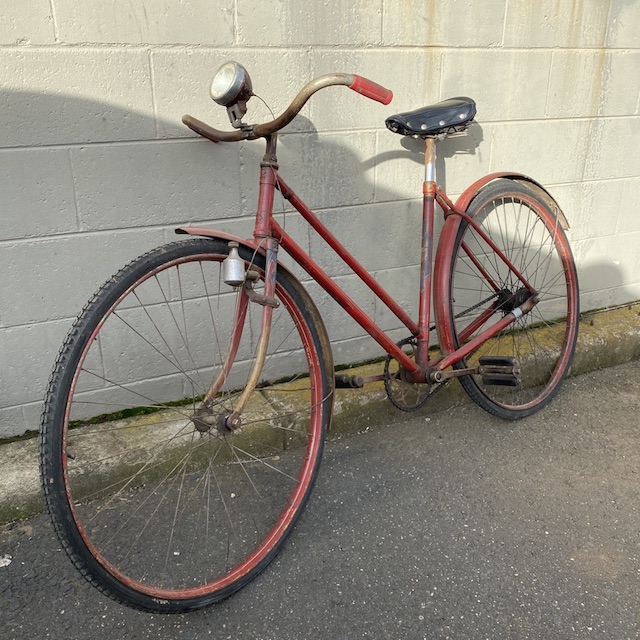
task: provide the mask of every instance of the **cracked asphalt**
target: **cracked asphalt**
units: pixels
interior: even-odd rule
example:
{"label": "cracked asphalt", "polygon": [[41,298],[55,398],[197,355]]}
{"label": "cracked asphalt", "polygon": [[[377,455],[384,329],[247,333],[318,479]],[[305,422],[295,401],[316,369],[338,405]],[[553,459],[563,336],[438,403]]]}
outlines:
{"label": "cracked asphalt", "polygon": [[75,571],[58,544],[45,515],[6,525],[0,532],[0,637],[45,639],[198,638],[300,639],[326,637],[343,639],[528,639],[609,638],[617,640],[640,638],[640,360],[567,380],[556,401],[537,415],[512,424],[495,419],[471,404],[436,413],[426,410],[408,417],[399,413],[397,423],[329,440],[317,486],[304,516],[280,556],[256,581],[223,603],[191,614],[168,616],[140,613],[114,603],[94,589]]}

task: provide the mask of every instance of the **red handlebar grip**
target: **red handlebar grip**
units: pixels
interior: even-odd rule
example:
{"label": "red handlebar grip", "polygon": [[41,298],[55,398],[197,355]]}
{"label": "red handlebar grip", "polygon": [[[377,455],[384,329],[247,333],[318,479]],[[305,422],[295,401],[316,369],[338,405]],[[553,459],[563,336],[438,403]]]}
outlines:
{"label": "red handlebar grip", "polygon": [[390,103],[393,97],[392,91],[362,76],[354,75],[354,82],[348,87],[351,89],[369,98],[386,105]]}

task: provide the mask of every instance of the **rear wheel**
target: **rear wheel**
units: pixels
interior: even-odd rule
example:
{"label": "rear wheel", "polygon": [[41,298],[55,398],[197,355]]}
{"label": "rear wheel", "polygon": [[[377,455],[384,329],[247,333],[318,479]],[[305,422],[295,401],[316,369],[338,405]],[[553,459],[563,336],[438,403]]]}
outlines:
{"label": "rear wheel", "polygon": [[[529,187],[515,181],[503,179],[491,183],[479,191],[468,206],[467,213],[533,287],[538,300],[533,309],[463,360],[453,365],[456,369],[477,367],[482,356],[516,358],[520,367],[520,383],[516,386],[488,384],[488,379],[478,375],[469,375],[458,379],[474,401],[488,411],[503,418],[517,419],[535,412],[551,400],[558,390],[570,367],[577,339],[579,315],[578,283],[575,265],[566,236],[557,217],[535,186]],[[528,299],[532,295],[471,225],[462,219],[455,241],[450,273],[448,319],[457,349]]]}
{"label": "rear wheel", "polygon": [[[229,596],[255,577],[277,553],[306,505],[318,471],[333,398],[331,358],[321,320],[303,288],[286,272],[279,268],[275,295],[281,306],[274,310],[268,353],[262,375],[241,416],[242,428],[231,431],[227,419],[252,370],[263,308],[249,301],[245,314],[235,312],[246,296],[222,282],[221,263],[228,253],[227,241],[212,239],[180,241],[151,252],[129,264],[104,285],[79,316],[61,350],[50,381],[43,416],[41,443],[41,470],[46,499],[58,535],[74,563],[91,582],[117,600],[149,611],[178,612],[201,607]],[[213,399],[205,400],[227,357],[237,318],[245,315],[231,366]],[[239,255],[263,276],[264,258],[243,245]]]}

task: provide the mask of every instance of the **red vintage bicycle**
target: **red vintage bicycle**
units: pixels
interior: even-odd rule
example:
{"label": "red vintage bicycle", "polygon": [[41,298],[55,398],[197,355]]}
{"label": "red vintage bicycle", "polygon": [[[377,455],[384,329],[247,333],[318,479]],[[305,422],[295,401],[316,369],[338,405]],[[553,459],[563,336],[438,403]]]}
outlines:
{"label": "red vintage bicycle", "polygon": [[[51,377],[42,418],[41,471],[46,501],[58,535],[75,565],[93,584],[118,601],[147,611],[178,612],[205,606],[233,594],[268,565],[291,532],[308,499],[318,472],[336,386],[356,386],[382,379],[390,401],[401,410],[415,411],[443,384],[456,377],[474,401],[491,413],[510,420],[527,416],[549,403],[570,368],[578,331],[578,286],[575,266],[565,233],[567,222],[552,196],[533,179],[515,173],[495,173],[473,183],[454,204],[435,182],[436,142],[465,132],[477,112],[472,99],[456,98],[386,119],[390,131],[425,140],[425,169],[419,312],[414,320],[297,196],[280,174],[276,154],[277,132],[290,122],[316,90],[340,84],[387,105],[393,95],[385,88],[357,75],[329,74],[308,83],[279,118],[256,126],[243,122],[253,87],[244,67],[228,62],[216,74],[211,91],[214,100],[227,108],[233,131],[218,131],[187,115],[183,122],[214,143],[265,139],[254,235],[245,239],[210,229],[186,227],[176,231],[191,237],[149,252],[127,265],[104,285],[81,312],[62,347]],[[334,376],[331,346],[319,311],[292,271],[278,261],[284,249],[387,353],[379,377]],[[273,214],[275,192],[281,194],[406,328],[406,338],[398,342],[390,338],[288,234]],[[444,211],[445,222],[432,260],[435,203]]]}

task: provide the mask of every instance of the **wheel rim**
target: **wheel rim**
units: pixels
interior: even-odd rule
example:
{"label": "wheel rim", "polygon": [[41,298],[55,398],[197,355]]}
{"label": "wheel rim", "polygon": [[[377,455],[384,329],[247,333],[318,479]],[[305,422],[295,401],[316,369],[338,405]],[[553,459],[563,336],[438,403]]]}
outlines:
{"label": "wheel rim", "polygon": [[[481,356],[509,356],[517,359],[521,368],[520,383],[517,387],[485,384],[479,375],[465,377],[461,382],[472,387],[498,407],[526,412],[538,408],[551,398],[566,374],[572,358],[577,334],[578,294],[577,279],[569,246],[559,222],[535,196],[523,189],[497,190],[472,205],[471,215],[481,228],[506,255],[534,288],[539,301],[532,310],[464,360],[457,364],[455,368],[476,367]],[[520,304],[530,295],[519,280],[489,248],[487,244],[471,226],[463,222],[457,237],[452,266],[450,304],[455,341],[458,347]],[[475,319],[492,306],[496,312],[472,326]]]}
{"label": "wheel rim", "polygon": [[[226,352],[225,341],[230,335],[237,294],[231,293],[218,274],[223,255],[198,254],[177,258],[132,281],[125,292],[120,294],[86,341],[69,393],[62,446],[62,464],[68,503],[79,535],[89,554],[120,584],[157,600],[183,600],[226,592],[267,563],[296,520],[312,485],[322,445],[322,378],[315,359],[315,347],[307,325],[288,291],[280,284],[276,293],[282,305],[274,314],[271,344],[259,390],[248,403],[240,432],[226,432],[216,421],[208,431],[191,418]],[[248,373],[259,331],[261,307],[249,305],[236,362],[214,405],[214,412],[229,413]],[[113,413],[116,409],[143,413],[134,419]],[[89,416],[111,414],[90,426]],[[212,293],[219,287],[226,291],[214,300]],[[208,340],[203,340],[203,327],[209,327]]]}

